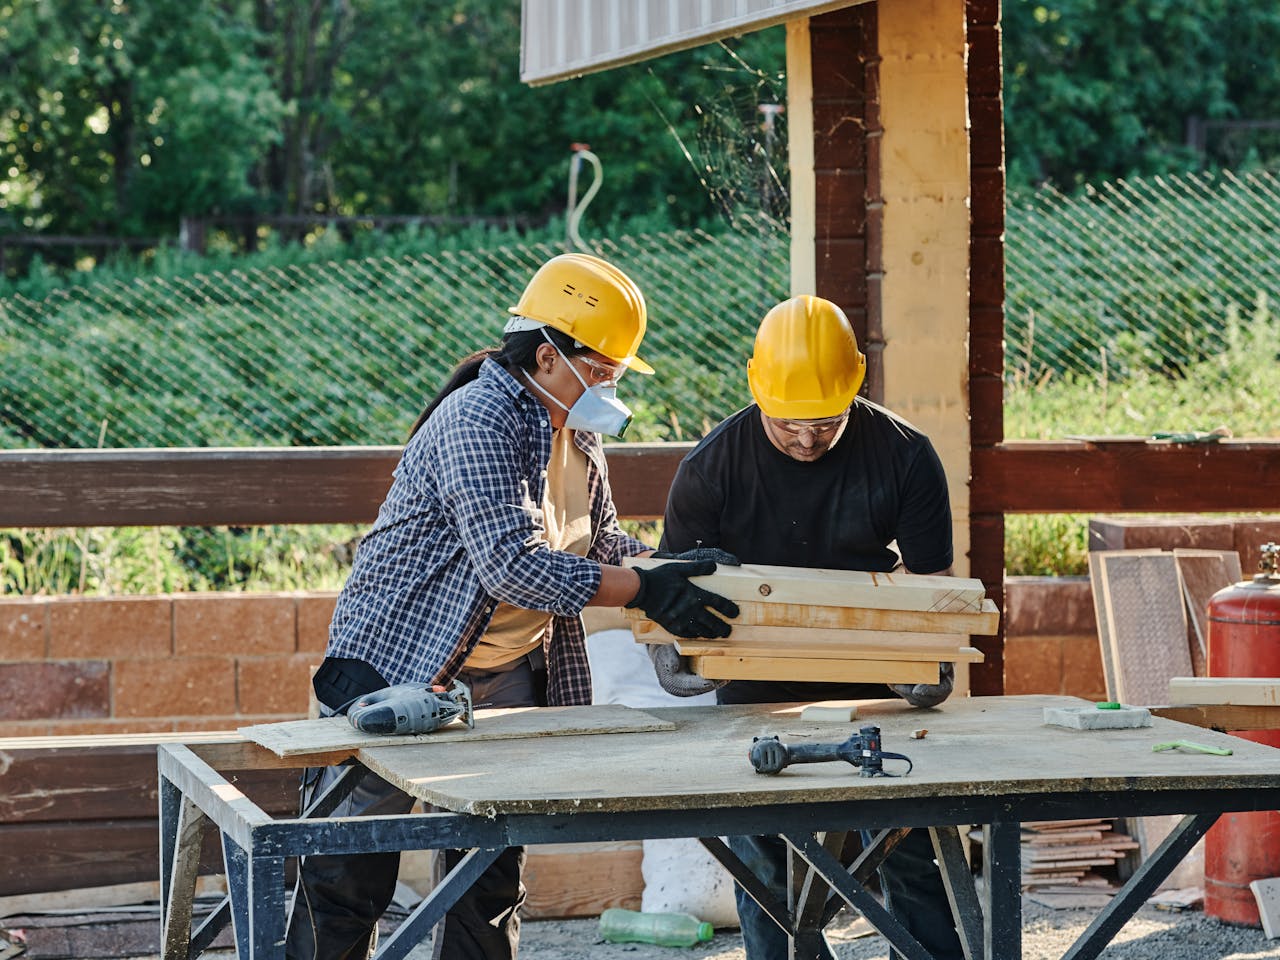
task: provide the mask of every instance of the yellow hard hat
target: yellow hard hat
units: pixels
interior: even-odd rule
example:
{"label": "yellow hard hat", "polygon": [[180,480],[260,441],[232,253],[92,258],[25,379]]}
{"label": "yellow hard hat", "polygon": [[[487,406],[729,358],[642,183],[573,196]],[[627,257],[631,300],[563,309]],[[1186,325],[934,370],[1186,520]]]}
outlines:
{"label": "yellow hard hat", "polygon": [[858,347],[854,331],[843,311],[831,301],[808,295],[801,295],[778,304],[765,315],[756,334],[753,357],[748,361],[748,380],[754,398],[766,416],[782,419],[809,420],[837,416],[850,406],[865,378],[866,358]]}
{"label": "yellow hard hat", "polygon": [[640,373],[653,374],[653,368],[635,354],[646,332],[647,314],[644,297],[635,283],[617,267],[597,257],[578,253],[570,253],[554,257],[539,268],[525,289],[517,305],[508,309],[511,314],[540,322],[571,336],[580,343],[614,361]]}

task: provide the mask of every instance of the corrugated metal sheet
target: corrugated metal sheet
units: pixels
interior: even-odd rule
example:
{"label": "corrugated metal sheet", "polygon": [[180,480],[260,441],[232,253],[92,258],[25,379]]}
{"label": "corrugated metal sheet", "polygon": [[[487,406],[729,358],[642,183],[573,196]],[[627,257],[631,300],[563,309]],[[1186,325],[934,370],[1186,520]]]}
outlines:
{"label": "corrugated metal sheet", "polygon": [[862,0],[522,0],[521,77],[530,84],[546,83],[637,61],[705,43],[727,36],[749,32],[795,18],[853,5]]}

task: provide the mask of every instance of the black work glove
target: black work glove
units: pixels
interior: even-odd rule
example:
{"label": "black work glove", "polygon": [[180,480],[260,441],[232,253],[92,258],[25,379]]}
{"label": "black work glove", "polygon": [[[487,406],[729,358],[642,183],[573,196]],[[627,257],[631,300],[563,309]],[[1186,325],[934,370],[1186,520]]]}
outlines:
{"label": "black work glove", "polygon": [[688,657],[681,657],[673,644],[647,644],[647,650],[655,670],[655,674],[662,689],[668,693],[678,697],[690,697],[710,692],[725,685],[728,681],[706,679],[694,673],[691,668]]}
{"label": "black work glove", "polygon": [[740,566],[741,562],[735,555],[716,547],[698,547],[693,549],[677,553],[662,551],[656,551],[650,555],[654,559],[678,560],[683,561],[711,561],[721,565]]}
{"label": "black work glove", "polygon": [[949,662],[940,663],[940,681],[936,684],[919,683],[915,684],[888,684],[891,690],[914,707],[933,707],[945,701],[952,691],[954,682],[954,664]]}
{"label": "black work glove", "polygon": [[740,611],[737,605],[728,599],[689,583],[689,578],[715,573],[715,563],[710,561],[673,562],[649,569],[635,568],[640,580],[640,588],[633,600],[626,604],[626,608],[638,608],[669,633],[682,638],[724,638],[730,635],[731,625],[711,611],[709,607],[729,617],[736,617]]}

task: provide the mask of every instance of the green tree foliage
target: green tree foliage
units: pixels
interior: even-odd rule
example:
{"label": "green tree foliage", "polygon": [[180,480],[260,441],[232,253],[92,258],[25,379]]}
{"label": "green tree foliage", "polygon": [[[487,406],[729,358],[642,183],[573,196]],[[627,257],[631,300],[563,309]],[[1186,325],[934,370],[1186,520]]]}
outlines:
{"label": "green tree foliage", "polygon": [[[0,228],[56,232],[176,235],[179,218],[242,212],[359,214],[550,215],[562,212],[571,142],[587,142],[605,163],[606,180],[589,222],[645,219],[650,227],[704,223],[721,206],[752,202],[767,157],[759,155],[757,104],[782,98],[783,38],[779,29],[548,87],[530,88],[519,81],[520,4],[508,0],[454,0],[424,4],[410,0],[147,0],[0,0],[0,131]],[[715,168],[707,151],[734,168]]]}
{"label": "green tree foliage", "polygon": [[1249,152],[1220,137],[1209,140],[1204,158],[1187,146],[1187,123],[1193,116],[1207,120],[1280,120],[1280,3],[1243,0],[1007,0],[1002,7],[1005,54],[1005,114],[1010,185],[1051,182],[1065,188],[1118,177],[1193,170],[1219,161],[1236,167],[1253,160],[1280,160],[1280,138],[1263,135],[1253,141],[1264,145]]}
{"label": "green tree foliage", "polygon": [[0,223],[19,230],[45,229],[57,233],[142,233],[171,231],[180,214],[232,208],[246,199],[248,170],[255,154],[274,139],[287,108],[274,93],[264,67],[243,51],[255,40],[239,9],[207,0],[153,0],[134,6],[119,0],[10,0],[0,7],[0,105],[0,136],[5,162],[0,165]]}

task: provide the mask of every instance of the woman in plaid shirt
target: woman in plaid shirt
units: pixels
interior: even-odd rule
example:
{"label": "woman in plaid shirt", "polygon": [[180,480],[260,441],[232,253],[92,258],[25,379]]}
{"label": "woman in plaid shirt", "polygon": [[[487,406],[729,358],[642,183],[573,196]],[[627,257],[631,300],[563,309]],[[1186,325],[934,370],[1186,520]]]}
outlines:
{"label": "woman in plaid shirt", "polygon": [[[617,523],[599,433],[622,434],[631,415],[614,393],[625,371],[654,372],[636,353],[647,326],[644,298],[630,278],[602,259],[569,253],[547,262],[532,278],[504,331],[501,347],[467,357],[416,423],[374,527],[361,542],[349,580],[338,598],[325,659],[313,682],[327,713],[341,712],[355,697],[402,682],[467,682],[475,702],[497,707],[591,703],[591,686],[580,613],[586,605],[637,607],[677,636],[727,637],[730,626],[708,608],[736,617],[736,605],[687,581],[733,558],[695,550],[678,557],[696,561],[643,571],[620,567],[622,558],[653,553],[645,544],[625,534]],[[302,863],[286,949],[289,958],[362,958],[394,890],[399,854],[387,853],[356,856],[311,856]],[[518,944],[524,849],[506,850],[448,913],[434,952],[445,958],[514,958]],[[370,774],[332,816],[382,815],[409,812],[413,798]],[[667,687],[702,683],[677,661],[655,664]],[[310,789],[320,791],[335,774],[323,771]],[[448,850],[444,859],[451,870],[462,853]]]}

